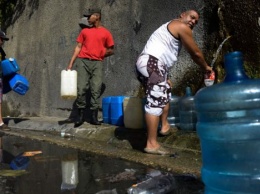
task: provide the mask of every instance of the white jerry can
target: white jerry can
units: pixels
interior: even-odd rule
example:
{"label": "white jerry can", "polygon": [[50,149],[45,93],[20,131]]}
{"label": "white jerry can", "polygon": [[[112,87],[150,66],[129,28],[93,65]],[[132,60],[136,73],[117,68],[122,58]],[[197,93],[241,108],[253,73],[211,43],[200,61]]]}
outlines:
{"label": "white jerry can", "polygon": [[62,70],[61,73],[61,98],[64,99],[76,99],[77,95],[77,71],[75,70]]}

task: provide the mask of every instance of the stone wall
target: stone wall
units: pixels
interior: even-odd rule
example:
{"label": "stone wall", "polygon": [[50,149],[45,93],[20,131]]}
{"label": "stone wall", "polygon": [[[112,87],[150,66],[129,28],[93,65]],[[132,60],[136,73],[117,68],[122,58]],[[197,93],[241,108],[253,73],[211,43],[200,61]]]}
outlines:
{"label": "stone wall", "polygon": [[218,1],[205,0],[204,18],[207,25],[205,33],[207,35],[204,39],[206,43],[205,48],[212,53],[214,58],[214,53],[218,47],[224,39],[230,36],[231,37],[224,45],[218,57],[215,65],[215,69],[218,83],[222,81],[225,75],[224,68],[224,55],[229,52],[236,51],[242,51],[244,58],[244,65],[247,75],[252,78],[260,78],[260,68],[259,64],[260,58],[260,47],[259,43],[260,37],[260,1],[256,0],[241,1],[227,0],[216,0]]}
{"label": "stone wall", "polygon": [[[161,25],[166,22],[174,18],[178,17],[181,12],[187,9],[196,9],[202,12],[199,24],[194,31],[194,36],[199,45],[203,50],[204,46],[205,25],[203,13],[205,6],[202,0],[195,1],[191,0],[166,0],[162,1],[158,0],[98,0],[94,1],[86,0],[71,1],[67,0],[26,0],[23,4],[20,3],[13,18],[13,24],[7,28],[7,34],[11,39],[3,46],[9,57],[15,57],[21,68],[20,74],[26,76],[30,83],[30,88],[26,95],[22,96],[12,92],[5,95],[4,99],[7,103],[10,110],[18,112],[22,115],[31,115],[68,116],[73,106],[73,101],[65,101],[60,98],[60,79],[61,71],[66,68],[73,53],[76,44],[75,40],[80,30],[78,23],[84,12],[87,8],[99,6],[102,10],[102,19],[103,25],[111,31],[114,37],[115,43],[115,55],[104,60],[104,92],[101,96],[122,95],[138,95],[139,91],[139,84],[135,77],[134,70],[134,65],[138,55],[140,53],[151,33]],[[187,83],[183,84],[182,80],[187,71],[192,72],[198,69],[184,50],[180,54],[179,61],[173,69],[175,88],[181,90],[194,82],[202,81],[200,71],[195,78],[189,79]]]}

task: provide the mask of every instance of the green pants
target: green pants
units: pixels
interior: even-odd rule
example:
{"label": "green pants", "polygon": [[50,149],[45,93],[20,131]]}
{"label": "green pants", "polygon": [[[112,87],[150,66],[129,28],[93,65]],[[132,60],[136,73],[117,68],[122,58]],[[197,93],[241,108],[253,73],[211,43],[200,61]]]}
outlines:
{"label": "green pants", "polygon": [[91,61],[86,59],[78,58],[75,61],[75,69],[77,72],[77,93],[76,106],[79,108],[86,108],[86,94],[88,89],[90,89],[91,94],[90,103],[90,109],[93,110],[98,109],[99,105],[99,100],[101,93],[103,66],[102,62],[100,61]]}

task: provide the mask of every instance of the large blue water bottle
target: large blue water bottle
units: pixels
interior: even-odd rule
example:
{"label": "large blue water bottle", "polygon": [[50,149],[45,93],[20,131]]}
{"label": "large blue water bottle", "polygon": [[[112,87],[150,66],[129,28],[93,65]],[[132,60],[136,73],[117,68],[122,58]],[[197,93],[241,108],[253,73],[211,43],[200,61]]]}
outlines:
{"label": "large blue water bottle", "polygon": [[233,194],[237,193],[242,194],[260,194],[260,79],[249,79],[245,73],[243,67],[243,60],[241,52],[236,51],[225,55],[225,65],[226,77],[222,83],[201,89],[195,96],[195,106],[197,113],[198,120],[197,125],[197,132],[201,141],[203,167],[202,168],[202,179],[205,185],[205,194]]}
{"label": "large blue water bottle", "polygon": [[181,130],[188,131],[195,131],[196,129],[197,118],[195,110],[194,100],[194,96],[192,96],[191,88],[189,87],[187,87],[185,96],[180,99],[179,106],[180,127]]}
{"label": "large blue water bottle", "polygon": [[170,101],[170,107],[167,119],[168,119],[168,121],[171,127],[179,127],[180,122],[179,113],[179,103],[180,97],[178,96],[172,95]]}

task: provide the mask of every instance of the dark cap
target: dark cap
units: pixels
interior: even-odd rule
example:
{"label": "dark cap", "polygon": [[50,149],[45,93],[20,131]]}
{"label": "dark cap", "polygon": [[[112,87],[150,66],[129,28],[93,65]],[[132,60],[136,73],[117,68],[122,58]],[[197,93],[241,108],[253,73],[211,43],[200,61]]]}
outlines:
{"label": "dark cap", "polygon": [[101,14],[101,9],[88,9],[84,15],[83,13],[83,16],[88,17],[95,13],[97,13]]}
{"label": "dark cap", "polygon": [[9,39],[4,32],[0,30],[0,37],[4,40],[8,41]]}
{"label": "dark cap", "polygon": [[89,28],[93,26],[89,24],[88,19],[87,17],[82,17],[79,22],[79,26],[83,29],[84,28]]}

